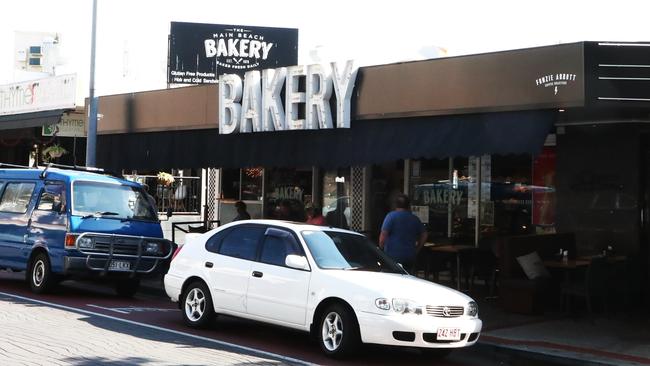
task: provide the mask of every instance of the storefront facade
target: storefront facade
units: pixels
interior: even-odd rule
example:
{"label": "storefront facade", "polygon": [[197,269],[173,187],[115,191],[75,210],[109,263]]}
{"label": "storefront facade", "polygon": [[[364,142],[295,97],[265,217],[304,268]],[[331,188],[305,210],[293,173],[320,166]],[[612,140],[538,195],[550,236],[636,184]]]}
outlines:
{"label": "storefront facade", "polygon": [[441,238],[477,244],[483,237],[575,231],[579,253],[596,253],[605,245],[614,245],[618,251],[643,258],[645,269],[648,261],[648,212],[647,127],[650,110],[646,64],[650,54],[647,44],[581,43],[359,68],[352,98],[350,128],[219,134],[218,85],[202,86],[105,97],[100,98],[100,111],[105,117],[99,127],[98,162],[103,167],[127,170],[162,170],[174,168],[206,169],[206,215],[227,222],[233,217],[232,204],[237,200],[247,201],[252,217],[277,217],[282,201],[322,207],[326,211],[337,211],[350,228],[376,236],[384,214],[390,210],[391,198],[400,191],[410,195],[415,211],[430,232],[430,240]]}

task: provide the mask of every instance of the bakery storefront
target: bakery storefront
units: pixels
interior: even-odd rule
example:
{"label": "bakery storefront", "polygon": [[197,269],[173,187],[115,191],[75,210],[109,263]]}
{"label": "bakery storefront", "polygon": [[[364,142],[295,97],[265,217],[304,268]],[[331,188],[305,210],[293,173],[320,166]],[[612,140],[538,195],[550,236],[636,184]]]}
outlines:
{"label": "bakery storefront", "polygon": [[648,201],[647,184],[650,172],[646,167],[650,151],[647,124],[650,110],[647,68],[640,67],[650,58],[649,48],[638,44],[584,42],[501,52],[355,68],[348,65],[295,67],[233,79],[222,79],[221,86],[208,85],[102,97],[98,105],[104,117],[99,126],[98,161],[102,167],[130,172],[193,169],[203,171],[205,207],[201,215],[228,223],[234,215],[233,202],[244,200],[252,217],[304,219],[303,208],[314,204],[338,219],[336,224],[377,236],[384,215],[390,210],[393,196],[403,191],[412,198],[413,210],[427,226],[432,241],[444,240],[474,244],[491,237],[562,232],[575,232],[578,253],[598,252],[604,245],[614,245],[618,251],[639,257],[647,268]]}

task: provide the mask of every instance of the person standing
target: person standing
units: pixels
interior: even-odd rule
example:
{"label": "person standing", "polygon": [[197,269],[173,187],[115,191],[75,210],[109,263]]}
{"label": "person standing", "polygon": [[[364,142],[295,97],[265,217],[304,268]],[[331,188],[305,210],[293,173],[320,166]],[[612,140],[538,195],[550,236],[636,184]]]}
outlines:
{"label": "person standing", "polygon": [[246,220],[251,219],[251,217],[247,210],[246,204],[242,201],[238,201],[235,203],[235,207],[237,211],[237,216],[232,220],[235,221]]}
{"label": "person standing", "polygon": [[395,209],[387,214],[383,222],[379,239],[379,247],[390,257],[402,265],[408,271],[413,271],[415,265],[417,253],[427,240],[427,233],[424,226],[416,216],[410,211],[410,201],[407,195],[401,194],[395,198]]}
{"label": "person standing", "polygon": [[313,225],[324,226],[327,224],[325,218],[322,214],[322,209],[318,207],[312,207],[314,206],[307,208],[307,219],[306,223],[309,224]]}

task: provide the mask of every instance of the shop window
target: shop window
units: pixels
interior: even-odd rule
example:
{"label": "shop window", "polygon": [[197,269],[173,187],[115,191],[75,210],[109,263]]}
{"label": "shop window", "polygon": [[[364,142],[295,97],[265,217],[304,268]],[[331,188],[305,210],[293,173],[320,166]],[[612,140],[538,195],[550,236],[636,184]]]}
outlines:
{"label": "shop window", "polygon": [[263,193],[264,169],[260,167],[252,167],[254,168],[234,169],[221,169],[221,191],[219,203],[219,215],[222,223],[227,223],[232,221],[238,215],[234,204],[240,200],[245,202],[247,206],[247,211],[252,218],[262,218],[262,201]]}
{"label": "shop window", "polygon": [[481,224],[483,235],[497,234],[502,235],[509,235],[526,234],[534,232],[532,224],[533,194],[536,190],[540,192],[544,190],[542,186],[537,187],[532,184],[532,156],[527,154],[520,155],[491,156],[490,199],[484,207]]}
{"label": "shop window", "polygon": [[454,189],[449,179],[449,159],[427,159],[425,160],[415,160],[411,162],[409,190],[413,213],[417,215],[427,228],[431,240],[450,237],[448,219],[450,207],[453,209],[460,205],[463,194],[466,201],[466,190],[458,186]]}
{"label": "shop window", "polygon": [[350,221],[350,194],[351,190],[350,169],[329,170],[324,172],[322,176],[323,201],[322,206],[322,213],[325,218],[328,225],[330,226],[348,229]]}
{"label": "shop window", "polygon": [[304,169],[271,169],[266,171],[267,177],[266,185],[265,204],[266,209],[265,218],[282,219],[294,221],[306,221],[305,207],[312,205],[312,168]]}

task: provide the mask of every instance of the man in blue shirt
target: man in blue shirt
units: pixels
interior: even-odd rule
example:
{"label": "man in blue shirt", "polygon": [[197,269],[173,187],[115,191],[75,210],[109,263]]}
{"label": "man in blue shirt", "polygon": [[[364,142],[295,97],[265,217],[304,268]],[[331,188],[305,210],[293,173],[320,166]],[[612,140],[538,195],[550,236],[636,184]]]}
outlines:
{"label": "man in blue shirt", "polygon": [[401,264],[408,271],[412,271],[415,264],[417,252],[425,244],[427,237],[427,233],[423,225],[420,221],[410,210],[410,202],[408,196],[401,194],[396,197],[395,204],[396,208],[385,217],[381,230],[379,241],[379,246],[390,257]]}

